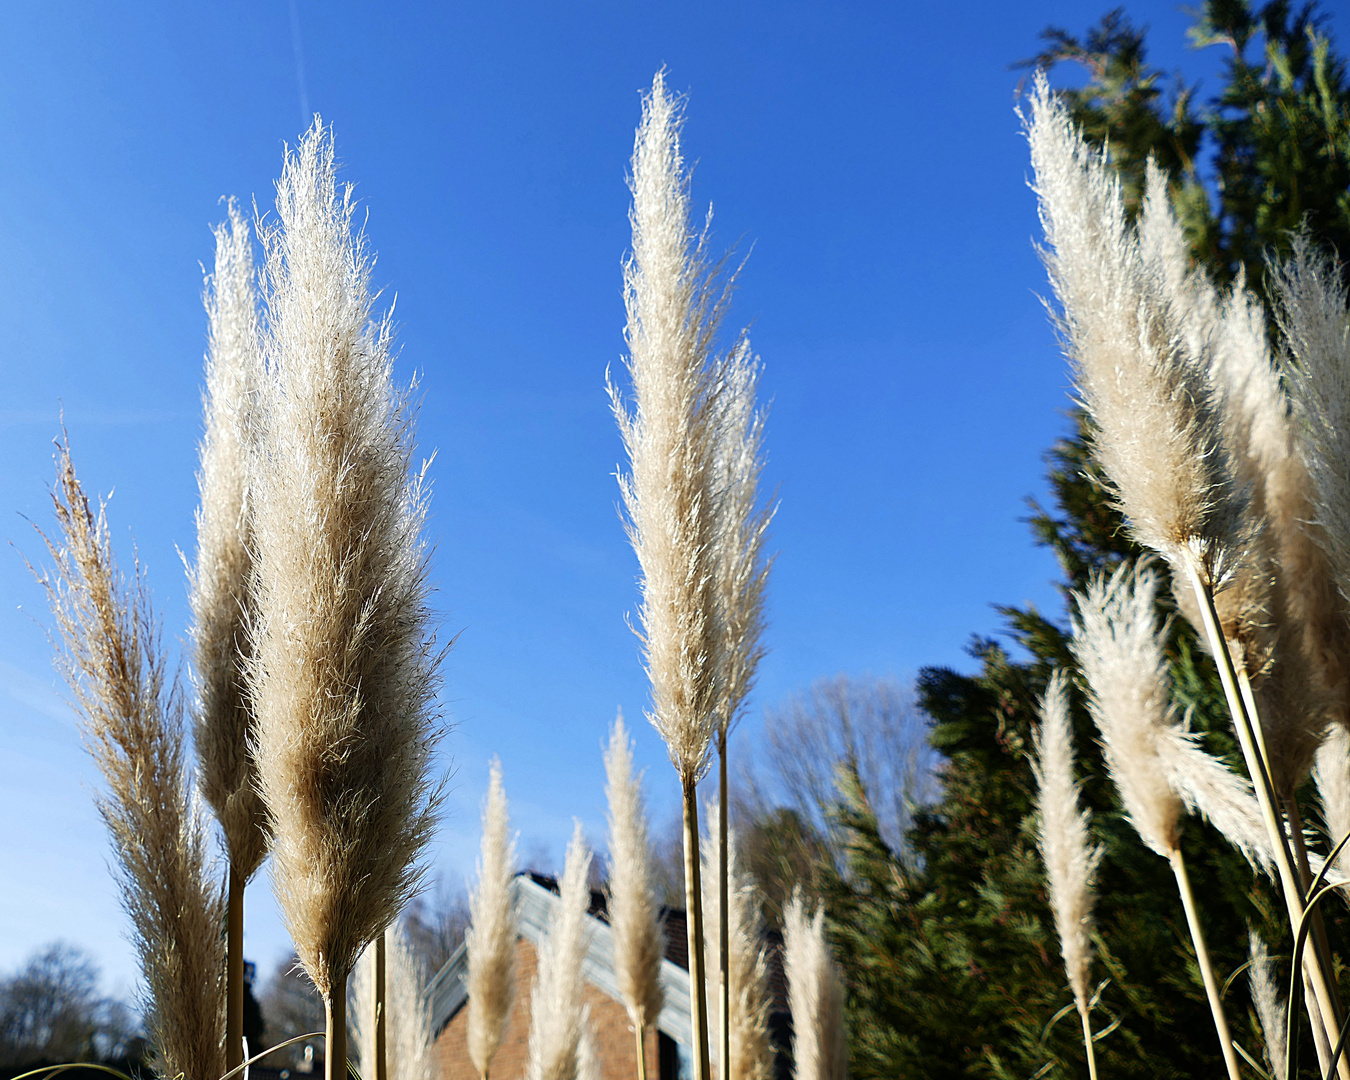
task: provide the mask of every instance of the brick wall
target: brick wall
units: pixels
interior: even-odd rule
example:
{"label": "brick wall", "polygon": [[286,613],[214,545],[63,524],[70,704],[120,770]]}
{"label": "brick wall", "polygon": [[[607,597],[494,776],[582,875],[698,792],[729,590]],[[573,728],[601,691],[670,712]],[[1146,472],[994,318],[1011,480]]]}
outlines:
{"label": "brick wall", "polygon": [[[633,1080],[636,1076],[636,1042],[626,1011],[622,1005],[588,982],[584,996],[590,1007],[590,1020],[601,1067],[600,1080]],[[532,944],[523,938],[517,942],[517,995],[502,1043],[491,1067],[491,1080],[523,1080],[528,1062],[529,1010],[530,988],[536,971],[536,953]],[[435,1041],[434,1056],[438,1080],[477,1080],[478,1075],[468,1057],[466,1039],[468,1011],[473,1006],[469,1002],[455,1014]],[[646,1073],[648,1080],[658,1080],[657,1033],[649,1028],[645,1041]]]}

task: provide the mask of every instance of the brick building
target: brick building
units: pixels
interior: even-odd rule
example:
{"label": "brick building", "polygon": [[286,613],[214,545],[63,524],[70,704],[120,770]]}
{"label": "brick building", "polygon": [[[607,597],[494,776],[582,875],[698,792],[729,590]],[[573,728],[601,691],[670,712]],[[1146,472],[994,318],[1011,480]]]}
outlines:
{"label": "brick building", "polygon": [[[604,894],[591,893],[589,948],[583,965],[590,1016],[602,1080],[633,1080],[636,1076],[636,1041],[613,974],[613,937],[605,918]],[[513,882],[520,934],[517,946],[516,999],[500,1049],[492,1062],[492,1080],[522,1080],[527,1066],[531,986],[535,976],[537,949],[559,903],[555,881],[540,875],[520,874]],[[690,1075],[688,1056],[691,1039],[690,1003],[685,912],[666,910],[666,953],[659,973],[666,1000],[653,1030],[648,1030],[644,1050],[647,1080],[679,1080]],[[432,980],[427,990],[435,1035],[434,1055],[438,1080],[478,1080],[467,1052],[467,959],[462,945]],[[778,949],[770,941],[770,957],[775,1003],[772,1027],[781,1046],[788,1026]],[[778,1070],[781,1074],[786,1057],[780,1053]]]}

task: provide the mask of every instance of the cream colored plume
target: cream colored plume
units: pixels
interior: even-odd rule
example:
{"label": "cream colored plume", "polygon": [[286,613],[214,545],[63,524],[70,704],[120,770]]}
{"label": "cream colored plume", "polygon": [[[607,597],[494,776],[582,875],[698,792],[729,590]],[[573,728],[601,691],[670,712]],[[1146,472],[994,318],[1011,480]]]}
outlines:
{"label": "cream colored plume", "polygon": [[1315,510],[1323,541],[1343,596],[1350,596],[1350,501],[1347,497],[1347,478],[1350,474],[1350,321],[1347,317],[1347,292],[1339,268],[1330,256],[1315,249],[1305,236],[1296,237],[1291,258],[1275,270],[1280,305],[1279,320],[1293,362],[1288,369],[1289,384],[1301,421],[1301,453],[1313,482]]}
{"label": "cream colored plume", "polygon": [[[424,994],[426,979],[422,965],[403,929],[397,925],[386,928],[386,980],[385,987],[386,1065],[388,1080],[432,1080],[433,1070],[431,1013]],[[357,964],[352,986],[353,1003],[351,1017],[355,1038],[357,1071],[361,1077],[376,1077],[375,1029],[375,946],[373,942],[363,952]]]}
{"label": "cream colored plume", "polygon": [[356,956],[401,910],[421,877],[418,860],[432,834],[438,797],[430,780],[438,657],[428,625],[423,476],[412,469],[412,409],[393,379],[389,317],[372,318],[371,257],[354,225],[351,189],[337,184],[331,133],[317,120],[285,162],[277,188],[277,224],[264,233],[268,313],[264,342],[268,366],[265,439],[254,477],[255,615],[250,685],[259,720],[255,760],[273,828],[273,886],[298,956],[316,986],[334,1008]]}
{"label": "cream colored plume", "polygon": [[590,892],[587,882],[591,858],[579,820],[568,848],[560,890],[560,900],[547,931],[539,945],[537,973],[531,991],[531,1019],[526,1080],[578,1080],[580,1064],[580,1044],[589,1021],[589,1006],[584,1002],[585,980],[582,967],[590,942],[589,916]]}
{"label": "cream colored plume", "polygon": [[793,1021],[794,1080],[845,1080],[848,1074],[848,1058],[842,977],[825,940],[823,906],[808,915],[799,888],[784,911],[784,965],[788,986],[789,1006]]}
{"label": "cream colored plume", "polygon": [[[758,889],[751,877],[738,864],[735,832],[728,828],[728,903],[730,1068],[724,1072],[716,1058],[717,1042],[713,1042],[715,1071],[731,1080],[769,1080],[773,1071],[773,1047],[768,1026],[771,1003],[767,958],[762,942],[763,919]],[[710,829],[704,839],[702,880],[707,918],[706,950],[709,973],[718,969],[719,907],[717,900],[720,831],[715,810],[708,810]]]}
{"label": "cream colored plume", "polygon": [[468,971],[467,984],[469,1005],[467,1040],[469,1058],[481,1076],[486,1078],[507,1026],[515,997],[517,916],[511,892],[515,868],[515,847],[509,831],[508,808],[499,760],[492,759],[489,790],[483,806],[478,886],[470,900],[470,924],[465,937]]}
{"label": "cream colored plume", "polygon": [[1278,992],[1274,965],[1270,958],[1264,941],[1255,930],[1249,933],[1249,979],[1252,1002],[1264,1037],[1266,1062],[1275,1080],[1287,1080],[1286,1007]]}
{"label": "cream colored plume", "polygon": [[[1222,298],[1203,271],[1190,269],[1187,242],[1168,198],[1166,176],[1150,162],[1145,203],[1139,229],[1145,259],[1166,283],[1165,291],[1178,315],[1191,353],[1209,358],[1210,375],[1220,395],[1220,417],[1240,486],[1248,493],[1247,546],[1231,581],[1214,599],[1224,633],[1252,682],[1260,710],[1264,742],[1275,787],[1288,796],[1307,774],[1330,713],[1345,715],[1345,662],[1350,634],[1325,555],[1315,537],[1310,479],[1297,451],[1289,403],[1269,353],[1264,310],[1240,274],[1231,291]],[[1178,605],[1203,636],[1200,614],[1192,590],[1177,588]]]}
{"label": "cream colored plume", "polygon": [[716,398],[718,413],[715,452],[716,517],[715,548],[723,660],[717,721],[721,740],[735,722],[754,681],[756,669],[763,656],[764,594],[771,562],[764,551],[768,528],[777,506],[758,507],[758,483],[764,466],[762,446],[764,415],[756,409],[760,364],[743,339],[720,365]]}
{"label": "cream colored plume", "polygon": [[[1328,841],[1333,847],[1350,835],[1350,735],[1342,726],[1334,725],[1328,731],[1325,741],[1317,752],[1315,767],[1313,772],[1322,809],[1323,822]],[[1343,873],[1350,877],[1350,843],[1338,855],[1335,865]]]}
{"label": "cream colored plume", "polygon": [[1180,313],[1168,294],[1167,277],[1146,259],[1139,238],[1127,223],[1119,183],[1103,156],[1086,143],[1061,102],[1050,91],[1043,74],[1037,74],[1031,100],[1032,115],[1027,130],[1047,247],[1043,254],[1061,310],[1058,322],[1084,405],[1094,424],[1093,450],[1112,483],[1120,507],[1138,541],[1217,584],[1226,576],[1228,562],[1244,550],[1243,520],[1244,503],[1218,420],[1218,407],[1204,357],[1191,354]]}
{"label": "cream colored plume", "polygon": [[117,568],[102,502],[94,512],[78,479],[65,442],[57,451],[58,480],[52,498],[59,529],[55,537],[44,536],[53,566],[38,578],[46,589],[60,645],[57,660],[81,719],[84,740],[107,785],[94,799],[112,839],[116,862],[114,870],[148,993],[145,1022],[156,1070],[161,1076],[214,1080],[224,1072],[224,895],[209,853],[207,826],[186,765],[184,705],[177,681],[169,674],[157,622],[139,562],[129,579]]}
{"label": "cream colored plume", "polygon": [[1171,679],[1163,650],[1164,630],[1157,625],[1158,575],[1149,566],[1124,564],[1109,577],[1095,576],[1078,599],[1072,647],[1088,685],[1090,709],[1101,736],[1107,764],[1129,819],[1149,848],[1167,858],[1177,850],[1180,817],[1184,811],[1200,812],[1256,866],[1270,872],[1272,862],[1269,841],[1250,783],[1199,747],[1197,736],[1184,728],[1172,698]]}
{"label": "cream colored plume", "polygon": [[725,306],[706,259],[703,237],[690,224],[688,180],[679,146],[679,102],[668,94],[659,72],[645,103],[634,147],[631,176],[633,249],[624,271],[627,361],[635,401],[631,410],[616,387],[609,385],[612,406],[629,458],[630,470],[620,478],[629,536],[641,569],[640,625],[652,693],[651,721],[660,732],[683,783],[692,783],[705,772],[719,702],[722,655],[717,585],[717,464],[714,452],[718,414],[710,351]]}
{"label": "cream colored plume", "polygon": [[613,725],[605,758],[609,820],[608,914],[614,941],[614,965],[621,998],[633,1024],[639,1030],[655,1023],[665,999],[660,981],[660,967],[664,954],[664,935],[654,883],[654,870],[640,776],[635,775],[629,737],[620,712]]}
{"label": "cream colored plume", "polygon": [[228,204],[229,223],[215,228],[216,255],[205,298],[209,330],[206,364],[205,430],[200,448],[197,564],[190,575],[191,638],[198,696],[193,739],[200,765],[199,783],[220,824],[232,868],[246,881],[256,872],[267,852],[267,821],[248,744],[255,738],[255,723],[245,675],[250,647],[247,628],[253,605],[249,586],[251,529],[248,487],[249,461],[257,429],[257,401],[263,374],[250,230],[233,199]]}
{"label": "cream colored plume", "polygon": [[1079,786],[1075,778],[1067,677],[1063,671],[1054,672],[1041,704],[1041,726],[1036,730],[1033,769],[1037,782],[1038,838],[1046,873],[1049,897],[1069,984],[1081,1015],[1086,1015],[1090,993],[1092,907],[1095,899],[1094,880],[1103,849],[1091,843],[1088,812],[1080,808]]}

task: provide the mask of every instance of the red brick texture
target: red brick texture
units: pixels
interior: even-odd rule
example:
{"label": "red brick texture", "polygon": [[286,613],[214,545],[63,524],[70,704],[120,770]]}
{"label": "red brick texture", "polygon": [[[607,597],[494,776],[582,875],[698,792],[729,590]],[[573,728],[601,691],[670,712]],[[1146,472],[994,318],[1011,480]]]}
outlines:
{"label": "red brick texture", "polygon": [[[590,1006],[590,1018],[602,1080],[636,1080],[636,1041],[627,1013],[622,1004],[587,982],[585,997]],[[532,944],[523,938],[517,942],[517,995],[502,1043],[491,1065],[490,1080],[523,1080],[528,1062],[529,1016],[530,990],[536,968],[536,953]],[[478,1075],[468,1056],[466,1038],[468,1011],[473,1005],[467,1002],[452,1018],[437,1038],[434,1048],[436,1080],[478,1080]],[[651,1080],[658,1078],[657,1034],[649,1028],[645,1041],[646,1075]]]}

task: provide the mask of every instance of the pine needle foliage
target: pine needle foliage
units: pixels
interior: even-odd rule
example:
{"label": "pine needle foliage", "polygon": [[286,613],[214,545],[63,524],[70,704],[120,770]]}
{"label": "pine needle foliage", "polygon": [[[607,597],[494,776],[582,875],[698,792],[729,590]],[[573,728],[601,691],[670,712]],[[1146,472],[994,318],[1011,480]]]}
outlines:
{"label": "pine needle foliage", "polygon": [[179,684],[168,669],[149,592],[139,561],[129,577],[120,572],[114,555],[103,502],[95,509],[85,495],[64,440],[56,452],[58,482],[51,498],[58,526],[55,536],[43,535],[53,565],[38,578],[46,588],[55,623],[58,667],[65,678],[81,720],[84,740],[107,785],[94,799],[113,842],[116,876],[146,986],[146,1023],[156,1071],[161,1077],[214,1080],[224,1072],[224,944],[221,935],[225,899],[209,852],[206,822],[195,797],[186,759],[184,702]]}

